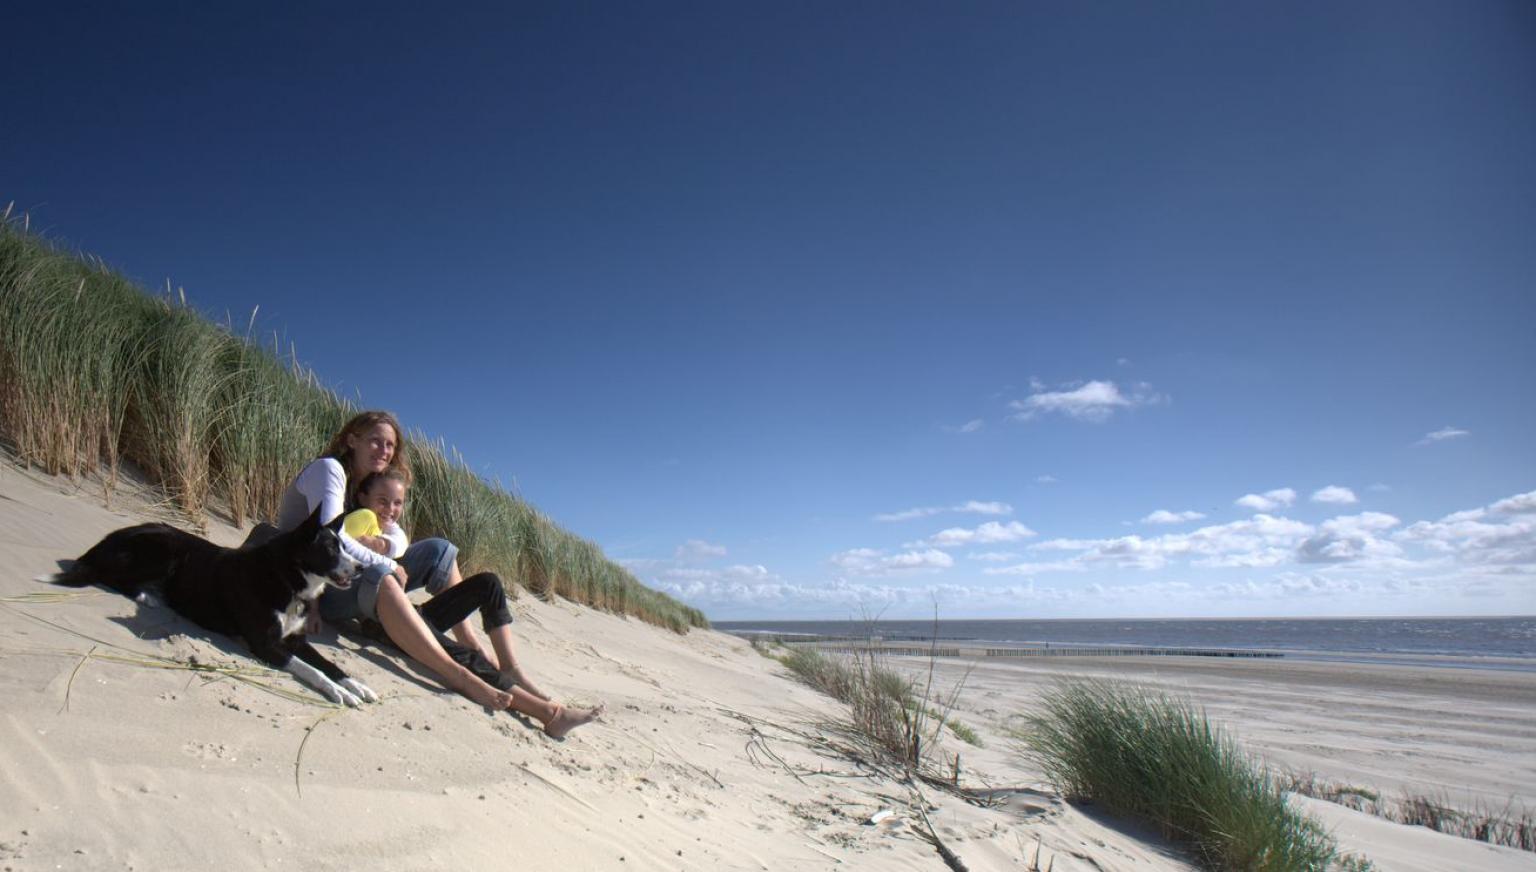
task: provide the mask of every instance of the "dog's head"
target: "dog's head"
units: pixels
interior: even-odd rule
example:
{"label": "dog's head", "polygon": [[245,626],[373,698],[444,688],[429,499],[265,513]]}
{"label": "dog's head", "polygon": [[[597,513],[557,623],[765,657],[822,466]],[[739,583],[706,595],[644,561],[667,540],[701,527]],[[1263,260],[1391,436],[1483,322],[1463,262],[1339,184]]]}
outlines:
{"label": "dog's head", "polygon": [[313,578],[323,578],[326,585],[344,589],[351,586],[353,576],[360,570],[361,564],[345,552],[341,543],[340,532],[344,517],[339,515],[329,524],[322,525],[319,521],[319,508],[295,530],[292,544],[293,556],[304,575]]}

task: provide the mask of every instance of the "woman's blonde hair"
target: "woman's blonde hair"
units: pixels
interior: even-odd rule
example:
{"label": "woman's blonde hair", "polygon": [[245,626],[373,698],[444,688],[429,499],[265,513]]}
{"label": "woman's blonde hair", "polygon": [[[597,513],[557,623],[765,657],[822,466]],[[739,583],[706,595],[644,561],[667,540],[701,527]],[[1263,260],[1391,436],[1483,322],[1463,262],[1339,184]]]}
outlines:
{"label": "woman's blonde hair", "polygon": [[334,458],[340,461],[350,481],[351,473],[352,450],[348,442],[349,437],[356,436],[380,423],[388,424],[394,431],[396,438],[396,447],[386,471],[397,473],[408,487],[412,483],[413,477],[404,442],[403,430],[395,416],[388,411],[374,410],[355,414],[333,437],[322,456]]}

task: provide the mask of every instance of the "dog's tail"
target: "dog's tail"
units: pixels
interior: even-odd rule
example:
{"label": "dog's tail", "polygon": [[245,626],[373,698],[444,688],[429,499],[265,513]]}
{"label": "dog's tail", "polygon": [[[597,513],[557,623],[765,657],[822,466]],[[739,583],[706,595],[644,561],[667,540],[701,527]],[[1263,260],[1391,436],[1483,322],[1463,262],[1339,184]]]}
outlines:
{"label": "dog's tail", "polygon": [[144,567],[124,566],[100,567],[95,562],[83,559],[71,561],[69,566],[56,573],[35,577],[38,582],[76,588],[97,585],[136,600],[148,588],[154,588],[165,573],[157,568],[146,573]]}
{"label": "dog's tail", "polygon": [[112,532],[75,561],[60,561],[61,572],[39,577],[37,581],[70,587],[103,586],[133,599],[147,586],[153,586],[168,576],[174,567],[177,559],[174,538],[166,533],[184,535],[164,525],[148,524]]}
{"label": "dog's tail", "polygon": [[38,582],[73,587],[83,587],[96,583],[94,575],[85,564],[78,560],[69,562],[68,566],[55,573],[36,576],[34,580]]}

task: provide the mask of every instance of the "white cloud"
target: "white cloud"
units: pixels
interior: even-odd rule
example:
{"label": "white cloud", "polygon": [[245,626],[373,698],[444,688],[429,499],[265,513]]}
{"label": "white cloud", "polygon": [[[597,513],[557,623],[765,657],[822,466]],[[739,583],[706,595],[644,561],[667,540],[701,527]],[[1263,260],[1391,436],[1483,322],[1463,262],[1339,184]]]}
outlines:
{"label": "white cloud", "polygon": [[1037,535],[1034,531],[1016,520],[1007,523],[987,522],[973,529],[959,528],[947,528],[920,542],[910,543],[903,547],[923,547],[948,548],[964,545],[978,545],[1014,542]]}
{"label": "white cloud", "polygon": [[1517,567],[1527,571],[1536,571],[1536,490],[1500,500],[1484,508],[1455,512],[1435,522],[1423,521],[1411,525],[1394,536],[1397,541],[1419,544],[1433,551],[1453,557],[1464,564],[1488,567]]}
{"label": "white cloud", "polygon": [[1384,531],[1400,525],[1401,521],[1396,517],[1389,514],[1377,512],[1365,512],[1357,515],[1339,516],[1322,523],[1319,528],[1327,532],[1339,534],[1374,533]]}
{"label": "white cloud", "polygon": [[833,564],[849,574],[875,576],[909,572],[930,571],[951,568],[954,563],[953,558],[947,553],[935,549],[915,550],[888,555],[878,549],[859,548],[834,554],[830,559]]}
{"label": "white cloud", "polygon": [[[880,581],[839,577],[819,583],[796,583],[775,577],[657,581],[653,586],[705,610],[718,619],[776,616],[818,618],[880,614],[886,617],[931,617],[934,602],[940,603],[946,614],[1031,613],[1053,612],[1081,616],[1112,605],[1122,613],[1173,614],[1219,613],[1250,614],[1257,603],[1274,603],[1264,610],[1276,613],[1337,613],[1337,603],[1374,603],[1378,611],[1404,612],[1410,602],[1501,599],[1510,603],[1527,602],[1536,572],[1516,567],[1497,567],[1406,569],[1395,567],[1359,569],[1360,564],[1343,563],[1210,583],[1179,577],[1081,583],[1081,575],[1062,585],[1043,585],[1033,577],[1048,568],[1082,570],[1080,565],[1034,564],[988,571],[989,580],[974,585],[943,582],[919,583],[915,579]],[[1008,575],[1024,577],[1017,583],[998,583]]]}
{"label": "white cloud", "polygon": [[1036,476],[1035,481],[1037,484],[1046,485],[1057,483],[1059,481],[1055,476],[1048,474]]}
{"label": "white cloud", "polygon": [[960,504],[944,507],[919,507],[896,512],[876,515],[873,519],[882,522],[897,522],[946,513],[964,513],[988,515],[1005,515],[1013,513],[1013,507],[1006,502],[970,500]]}
{"label": "white cloud", "polygon": [[1386,577],[1365,577],[1329,574],[1335,571],[1327,568],[1312,572],[1282,572],[1270,578],[1220,583],[1200,590],[1203,596],[1244,602],[1260,600],[1292,601],[1309,598],[1326,599],[1399,597],[1409,595],[1421,595],[1430,587],[1424,581]]}
{"label": "white cloud", "polygon": [[1260,513],[1248,519],[1201,528],[1182,537],[1164,537],[1174,540],[1173,545],[1186,545],[1191,553],[1202,555],[1202,560],[1196,560],[1196,565],[1219,566],[1250,566],[1273,565],[1283,562],[1285,553],[1301,538],[1314,531],[1311,525],[1286,518]]}
{"label": "white cloud", "polygon": [[1173,524],[1202,519],[1206,517],[1203,513],[1191,510],[1176,512],[1159,509],[1141,519],[1141,523],[1148,524]]}
{"label": "white cloud", "polygon": [[1083,552],[1065,561],[1030,564],[1006,568],[996,572],[1029,574],[1054,569],[1084,569],[1096,566],[1154,569],[1165,565],[1170,551],[1165,538],[1145,539],[1136,534],[1122,537],[1099,539],[1053,539],[1031,546],[1037,550],[1058,550]]}
{"label": "white cloud", "polygon": [[934,547],[850,550],[831,557],[838,579],[813,584],[788,581],[760,565],[742,564],[714,569],[640,557],[622,561],[636,571],[659,565],[647,583],[724,618],[729,612],[746,618],[771,614],[823,617],[889,610],[889,617],[925,615],[936,600],[958,607],[959,613],[1103,613],[1107,603],[1127,613],[1268,613],[1315,614],[1349,608],[1385,613],[1410,611],[1406,606],[1433,603],[1466,613],[1528,608],[1536,580],[1536,489],[1410,525],[1387,513],[1367,512],[1338,516],[1314,525],[1262,512],[1236,521],[1158,535],[1103,538],[1055,538],[1010,550],[966,549],[966,569],[977,581],[949,583],[926,574],[960,569],[961,558]]}
{"label": "white cloud", "polygon": [[954,511],[989,515],[1006,515],[1013,513],[1013,507],[1007,503],[995,501],[988,502],[972,500],[953,508]]}
{"label": "white cloud", "polygon": [[1104,567],[1135,569],[1160,569],[1176,558],[1192,558],[1192,565],[1204,567],[1259,567],[1279,565],[1289,560],[1297,543],[1315,531],[1312,525],[1259,513],[1248,519],[1200,528],[1190,532],[1146,538],[1137,535],[1100,539],[1050,539],[1031,546],[1032,550],[1080,551],[1066,561],[1027,564],[984,571],[995,574],[1029,574],[1060,569],[1075,570]]}
{"label": "white cloud", "polygon": [[1536,513],[1536,491],[1531,491],[1498,501],[1489,506],[1489,511],[1499,514],[1531,514]]}
{"label": "white cloud", "polygon": [[1117,410],[1163,402],[1165,398],[1151,390],[1151,386],[1143,383],[1134,386],[1129,393],[1123,392],[1114,382],[1094,380],[1074,388],[1055,391],[1044,391],[1042,386],[1032,382],[1031,388],[1037,392],[1022,400],[1014,400],[1008,405],[1016,411],[1012,418],[1016,420],[1030,420],[1040,415],[1055,412],[1075,419],[1096,422],[1107,421]]}
{"label": "white cloud", "polygon": [[733,565],[718,569],[710,569],[675,567],[661,571],[658,577],[665,580],[677,582],[728,580],[744,580],[759,581],[779,578],[762,565]]}
{"label": "white cloud", "polygon": [[1004,567],[990,568],[982,570],[985,575],[1014,575],[1031,576],[1051,572],[1080,572],[1089,568],[1081,562],[1076,560],[1063,560],[1065,561],[1027,562]]}
{"label": "white cloud", "polygon": [[1299,543],[1296,549],[1296,560],[1300,563],[1344,563],[1370,560],[1378,562],[1398,558],[1403,552],[1398,545],[1380,538],[1376,535],[1399,525],[1401,520],[1389,514],[1374,512],[1367,512],[1357,515],[1336,517],[1321,524],[1318,532]]}
{"label": "white cloud", "polygon": [[1332,504],[1348,505],[1357,503],[1358,499],[1350,488],[1334,485],[1329,485],[1314,492],[1310,498],[1312,502]]}
{"label": "white cloud", "polygon": [[930,614],[935,602],[969,608],[979,603],[1014,610],[1023,605],[1048,601],[1067,601],[1081,597],[1077,592],[1052,589],[1037,590],[1033,585],[963,585],[947,583],[918,584],[874,583],[866,581],[837,578],[820,584],[803,584],[777,580],[758,583],[720,580],[679,583],[662,582],[657,585],[662,591],[703,608],[716,607],[717,612],[734,612],[760,617],[766,612],[822,617],[840,610],[850,615],[884,613],[889,609],[914,615]]}
{"label": "white cloud", "polygon": [[960,425],[941,425],[941,430],[946,433],[963,435],[975,433],[983,429],[985,425],[984,419],[977,418],[968,421]]}
{"label": "white cloud", "polygon": [[1438,430],[1428,433],[1416,444],[1425,445],[1463,437],[1471,435],[1469,431],[1451,426],[1447,426]]}
{"label": "white cloud", "polygon": [[692,560],[701,560],[724,556],[728,553],[725,546],[713,544],[700,539],[690,539],[677,547],[674,554],[674,559],[679,561]]}
{"label": "white cloud", "polygon": [[1257,512],[1271,512],[1278,508],[1288,507],[1294,504],[1297,494],[1292,488],[1280,488],[1268,491],[1263,494],[1248,494],[1236,500],[1235,504],[1239,506],[1252,509]]}
{"label": "white cloud", "polygon": [[1005,562],[1009,560],[1016,560],[1023,556],[1022,554],[1010,551],[989,551],[987,552],[973,552],[967,555],[968,559],[985,562]]}

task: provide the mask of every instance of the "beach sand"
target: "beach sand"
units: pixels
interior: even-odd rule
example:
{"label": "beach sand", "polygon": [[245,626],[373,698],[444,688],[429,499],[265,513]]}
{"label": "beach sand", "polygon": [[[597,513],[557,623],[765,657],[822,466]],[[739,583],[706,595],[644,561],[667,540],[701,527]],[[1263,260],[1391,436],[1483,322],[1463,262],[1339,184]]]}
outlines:
{"label": "beach sand", "polygon": [[[566,603],[515,600],[522,661],[546,688],[575,703],[607,702],[605,719],[557,743],[517,716],[485,713],[379,647],[324,633],[318,641],[339,664],[383,695],[383,702],[354,711],[329,707],[284,673],[260,678],[284,694],[219,676],[105,660],[118,655],[255,666],[237,641],[208,634],[170,613],[92,589],[62,599],[36,600],[51,588],[34,581],[115,528],[156,517],[147,497],[124,492],[104,509],[98,489],[0,467],[0,871],[58,869],[500,869],[945,869],[938,852],[916,832],[909,790],[816,741],[817,725],[836,719],[840,709],[732,636],[698,630],[685,636]],[[1193,869],[1181,852],[1145,830],[1060,801],[1010,748],[1004,730],[1054,676],[1077,669],[1145,680],[1191,694],[1265,757],[1331,778],[1393,790],[1400,785],[1503,800],[1532,794],[1536,707],[1530,675],[1329,664],[1118,660],[978,665],[969,675],[957,709],[987,742],[982,750],[952,740],[968,784],[1017,789],[986,809],[933,789],[925,791],[934,830],[971,870],[1026,870],[1035,857],[1059,871]],[[1370,856],[1382,870],[1534,869],[1536,856],[1388,823],[1326,803],[1297,799],[1335,829],[1346,849]],[[242,531],[215,522],[209,537],[232,545]],[[940,662],[942,681],[958,680],[963,663]],[[895,824],[866,824],[881,809],[893,809]]]}
{"label": "beach sand", "polygon": [[[954,711],[962,721],[999,734],[1059,679],[1069,675],[1133,681],[1194,702],[1216,723],[1234,733],[1252,754],[1275,769],[1316,774],[1319,780],[1369,789],[1390,800],[1407,794],[1431,796],[1459,808],[1536,808],[1536,673],[1489,669],[1433,668],[1305,660],[1156,657],[1052,658],[936,662],[936,686],[963,688]],[[1332,829],[1345,850],[1369,856],[1380,868],[1436,870],[1519,868],[1536,869],[1536,854],[1477,853],[1462,840],[1457,853],[1441,855],[1435,848],[1445,837],[1419,827],[1405,827],[1328,802],[1299,797],[1293,800]],[[924,676],[927,659],[899,658],[903,669]]]}

